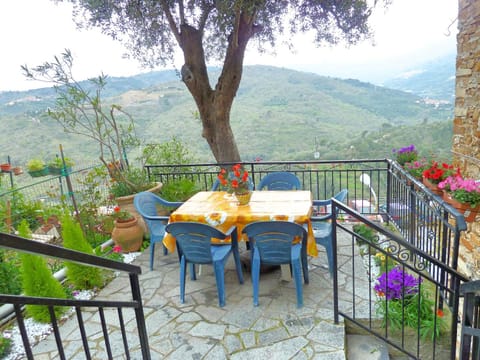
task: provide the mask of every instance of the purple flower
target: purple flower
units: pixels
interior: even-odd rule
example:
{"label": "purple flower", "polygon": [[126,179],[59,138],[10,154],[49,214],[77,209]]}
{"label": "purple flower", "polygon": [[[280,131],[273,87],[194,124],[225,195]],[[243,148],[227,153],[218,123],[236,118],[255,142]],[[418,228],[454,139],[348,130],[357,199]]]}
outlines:
{"label": "purple flower", "polygon": [[378,295],[385,296],[387,300],[398,299],[402,299],[403,296],[416,294],[418,291],[418,286],[421,281],[421,278],[415,278],[414,276],[407,273],[403,272],[401,268],[397,266],[389,271],[388,273],[383,273],[377,280],[377,282],[374,288]]}
{"label": "purple flower", "polygon": [[404,147],[401,148],[397,150],[395,149],[393,149],[393,152],[398,154],[407,153],[416,153],[416,150],[414,145],[412,143],[411,145]]}

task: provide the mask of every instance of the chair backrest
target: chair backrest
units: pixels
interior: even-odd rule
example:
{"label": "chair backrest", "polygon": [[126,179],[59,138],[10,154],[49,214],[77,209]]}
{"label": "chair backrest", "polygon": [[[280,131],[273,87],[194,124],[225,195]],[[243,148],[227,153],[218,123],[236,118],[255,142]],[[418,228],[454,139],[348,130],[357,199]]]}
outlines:
{"label": "chair backrest", "polygon": [[172,202],[165,200],[159,196],[151,192],[145,191],[146,192],[141,192],[135,195],[134,200],[134,205],[137,211],[143,218],[146,223],[150,226],[150,222],[154,220],[150,217],[158,217],[158,206],[169,207],[177,207],[181,205],[181,202]]}
{"label": "chair backrest", "polygon": [[174,222],[166,226],[165,230],[173,236],[174,236],[179,250],[179,254],[184,255],[186,260],[189,262],[197,264],[205,264],[212,263],[212,257],[210,247],[212,238],[221,239],[225,239],[226,235],[217,229],[209,225],[195,222]]}
{"label": "chair backrest", "polygon": [[295,239],[301,239],[304,252],[306,250],[307,232],[303,227],[295,223],[286,221],[261,221],[252,223],[244,227],[243,233],[247,234],[250,244],[259,254],[262,263],[273,264],[286,264],[291,262],[291,255],[292,245]]}
{"label": "chair backrest", "polygon": [[158,220],[158,206],[176,208],[183,204],[182,202],[178,202],[168,201],[153,193],[149,191],[144,191],[135,195],[133,199],[133,204],[138,213],[140,214],[150,230],[151,231],[153,230],[154,224]]}
{"label": "chair backrest", "polygon": [[292,173],[288,172],[274,172],[268,174],[262,178],[259,185],[259,189],[262,190],[265,188],[268,190],[301,190],[301,185],[300,181],[296,175]]}
{"label": "chair backrest", "polygon": [[337,201],[341,202],[344,202],[345,198],[347,197],[348,191],[347,189],[342,189],[341,191],[334,195],[334,197]]}

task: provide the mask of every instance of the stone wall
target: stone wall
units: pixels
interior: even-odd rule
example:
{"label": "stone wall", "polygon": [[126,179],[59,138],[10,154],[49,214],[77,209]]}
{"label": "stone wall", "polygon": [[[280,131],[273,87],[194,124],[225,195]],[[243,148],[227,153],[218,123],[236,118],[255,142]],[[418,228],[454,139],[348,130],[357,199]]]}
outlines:
{"label": "stone wall", "polygon": [[[479,121],[480,113],[480,1],[466,0],[459,0],[459,4],[456,69],[456,93],[452,149],[453,153],[454,164],[460,168],[465,177],[480,179],[480,125]],[[480,279],[480,216],[477,216],[476,222],[468,223],[468,230],[462,233],[459,263],[459,270],[472,279]]]}

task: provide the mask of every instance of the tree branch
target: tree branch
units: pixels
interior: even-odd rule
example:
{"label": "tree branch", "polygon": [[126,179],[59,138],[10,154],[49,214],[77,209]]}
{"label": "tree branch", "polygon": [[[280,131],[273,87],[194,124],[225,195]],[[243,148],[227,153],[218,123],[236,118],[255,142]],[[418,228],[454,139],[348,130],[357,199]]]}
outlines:
{"label": "tree branch", "polygon": [[170,10],[166,1],[165,0],[161,0],[160,2],[163,10],[164,10],[166,16],[171,30],[175,37],[179,45],[182,47],[182,44],[179,30],[178,29],[172,14]]}

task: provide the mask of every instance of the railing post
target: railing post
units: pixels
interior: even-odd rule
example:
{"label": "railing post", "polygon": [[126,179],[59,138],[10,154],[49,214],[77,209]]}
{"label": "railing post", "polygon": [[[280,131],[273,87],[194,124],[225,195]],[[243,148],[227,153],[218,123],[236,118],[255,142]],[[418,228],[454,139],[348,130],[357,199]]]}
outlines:
{"label": "railing post", "polygon": [[146,329],[145,320],[142,303],[141,297],[141,293],[137,274],[130,273],[130,281],[132,292],[132,299],[138,303],[138,305],[135,309],[137,325],[139,336],[139,342],[141,347],[142,353],[142,358],[145,360],[150,360],[151,358],[149,347],[147,330]]}
{"label": "railing post", "polygon": [[334,199],[331,206],[332,216],[332,236],[333,268],[333,295],[334,317],[334,323],[339,325],[339,309],[338,292],[338,288],[337,257],[337,234],[336,230],[337,214],[336,216],[338,210],[335,203]]}

